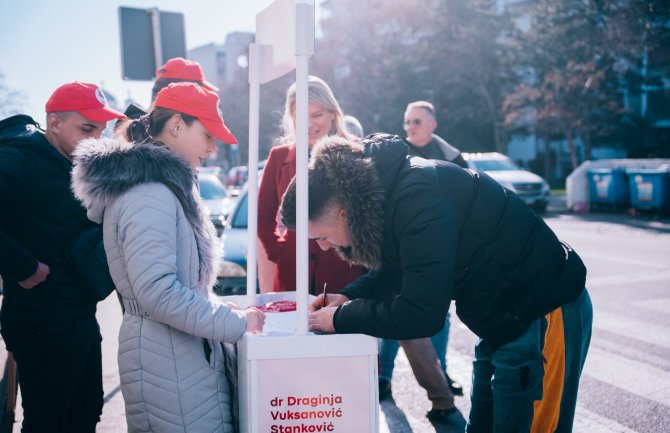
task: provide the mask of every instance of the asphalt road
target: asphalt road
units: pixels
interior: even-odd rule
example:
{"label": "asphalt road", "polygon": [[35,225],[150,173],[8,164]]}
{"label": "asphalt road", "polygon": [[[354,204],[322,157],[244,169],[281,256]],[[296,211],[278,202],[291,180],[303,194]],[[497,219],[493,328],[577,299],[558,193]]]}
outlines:
{"label": "asphalt road", "polygon": [[[574,431],[597,433],[626,432],[655,433],[670,432],[670,221],[608,213],[579,215],[549,212],[544,217],[560,238],[568,242],[583,258],[589,270],[587,283],[594,306],[594,325],[592,342],[582,378]],[[421,388],[417,384],[401,350],[397,359],[393,385],[394,402],[383,402],[380,407],[380,433],[462,432],[470,408],[467,396],[456,399],[461,414],[454,415],[448,424],[432,425],[424,416],[430,404]],[[105,381],[105,405],[102,420],[97,429],[99,433],[126,432],[122,397],[119,388],[116,361],[116,335],[121,317],[116,297],[112,296],[99,305],[98,316],[103,328],[103,370]],[[452,314],[452,327],[448,351],[449,374],[464,385],[467,394],[470,390],[471,360],[475,337]],[[21,414],[19,402],[14,432],[19,432]]]}

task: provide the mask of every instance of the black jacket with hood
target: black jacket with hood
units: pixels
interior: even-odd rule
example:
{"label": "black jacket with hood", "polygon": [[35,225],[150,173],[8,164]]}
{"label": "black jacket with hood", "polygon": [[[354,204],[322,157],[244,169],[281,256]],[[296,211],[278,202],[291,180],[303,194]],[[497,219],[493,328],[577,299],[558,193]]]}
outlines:
{"label": "black jacket with hood", "polygon": [[496,347],[519,336],[531,322],[564,304],[577,299],[585,285],[586,270],[579,256],[567,245],[559,241],[549,227],[514,194],[483,173],[462,169],[451,163],[408,156],[407,142],[396,136],[377,134],[364,138],[362,154],[342,152],[335,147],[324,146],[314,153],[311,164],[320,165],[347,210],[354,260],[373,270],[341,291],[352,300],[339,307],[334,317],[334,325],[338,333],[363,333],[384,338],[409,339],[432,336],[442,328],[451,300],[455,301],[458,316],[474,333]]}
{"label": "black jacket with hood", "polygon": [[[70,173],[73,163],[61,155],[49,142],[44,133],[30,117],[19,115],[2,121],[0,136],[0,269],[4,284],[4,296],[1,316],[3,334],[29,327],[57,321],[95,317],[96,301],[72,270],[70,253],[72,244],[82,232],[96,225],[87,218],[85,209],[74,196],[70,187]],[[31,277],[36,270],[38,261],[49,265],[50,273],[45,281],[30,289],[24,289],[17,283]]]}

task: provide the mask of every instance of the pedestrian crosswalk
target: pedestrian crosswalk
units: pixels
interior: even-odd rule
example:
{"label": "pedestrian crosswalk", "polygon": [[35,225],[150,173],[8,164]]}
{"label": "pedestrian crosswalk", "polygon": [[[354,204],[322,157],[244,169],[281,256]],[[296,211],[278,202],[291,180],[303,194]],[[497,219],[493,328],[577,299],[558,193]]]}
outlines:
{"label": "pedestrian crosswalk", "polygon": [[[654,345],[666,348],[670,348],[670,329],[666,326],[657,325],[644,320],[636,319],[603,311],[596,310],[594,313],[594,320],[593,324],[594,328],[600,330]],[[669,309],[666,314],[670,313]]]}
{"label": "pedestrian crosswalk", "polygon": [[654,401],[666,406],[670,407],[670,372],[663,370],[640,361],[633,360],[592,345],[589,351],[583,374],[591,377],[643,398]]}
{"label": "pedestrian crosswalk", "polygon": [[[650,311],[663,314],[670,314],[670,298],[660,298],[662,299],[657,299],[641,301],[634,302],[631,304],[635,307],[643,308]],[[670,339],[670,334],[665,336]],[[670,277],[667,279],[670,280]]]}
{"label": "pedestrian crosswalk", "polygon": [[[643,274],[615,274],[617,273],[593,277],[588,277],[587,282],[587,286],[589,289],[596,288],[605,288],[614,285],[628,285],[632,287],[639,287],[642,285],[652,283],[661,283],[670,281],[670,271],[661,271],[656,267],[648,268],[641,268],[647,271]],[[632,264],[627,261],[628,266]]]}
{"label": "pedestrian crosswalk", "polygon": [[584,408],[579,404],[576,409],[575,420],[573,427],[573,432],[604,433],[636,433],[636,431],[631,429],[605,417],[599,415]]}

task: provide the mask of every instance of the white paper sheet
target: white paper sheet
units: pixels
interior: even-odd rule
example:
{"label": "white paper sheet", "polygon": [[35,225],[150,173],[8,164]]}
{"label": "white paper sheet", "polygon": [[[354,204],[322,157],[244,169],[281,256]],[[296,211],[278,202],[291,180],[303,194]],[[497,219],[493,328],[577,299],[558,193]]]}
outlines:
{"label": "white paper sheet", "polygon": [[265,323],[263,329],[262,334],[267,336],[278,335],[290,335],[295,333],[297,313],[296,311],[289,311],[285,312],[269,312],[265,313]]}

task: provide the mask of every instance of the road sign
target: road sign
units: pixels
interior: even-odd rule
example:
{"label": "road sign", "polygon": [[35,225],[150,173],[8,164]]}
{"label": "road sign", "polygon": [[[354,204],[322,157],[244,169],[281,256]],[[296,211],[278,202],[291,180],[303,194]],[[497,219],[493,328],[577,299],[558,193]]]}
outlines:
{"label": "road sign", "polygon": [[158,11],[158,9],[143,9],[120,7],[119,12],[122,64],[122,78],[129,80],[154,80],[156,69],[172,57],[186,57],[186,46],[183,14],[178,13]]}

